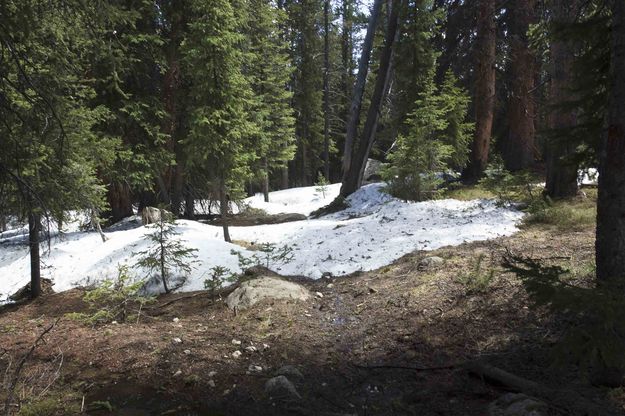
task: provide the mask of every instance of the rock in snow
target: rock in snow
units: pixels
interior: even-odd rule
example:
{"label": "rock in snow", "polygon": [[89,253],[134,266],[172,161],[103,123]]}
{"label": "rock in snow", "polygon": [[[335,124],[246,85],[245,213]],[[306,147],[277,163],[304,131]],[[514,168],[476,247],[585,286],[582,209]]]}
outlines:
{"label": "rock in snow", "polygon": [[308,300],[311,296],[310,292],[302,286],[276,277],[259,277],[261,278],[252,279],[244,282],[226,298],[226,303],[230,309],[244,310],[265,299],[280,300],[299,300],[303,301]]}

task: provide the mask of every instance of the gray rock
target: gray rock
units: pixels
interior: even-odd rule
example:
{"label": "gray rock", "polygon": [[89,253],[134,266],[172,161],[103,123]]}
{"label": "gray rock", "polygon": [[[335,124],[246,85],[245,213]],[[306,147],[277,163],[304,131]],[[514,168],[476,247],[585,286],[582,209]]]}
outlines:
{"label": "gray rock", "polygon": [[368,158],[363,175],[363,184],[381,181],[381,169],[383,165],[382,161]]}
{"label": "gray rock", "polygon": [[268,379],[265,385],[265,393],[273,398],[287,400],[297,400],[301,398],[295,387],[289,380],[289,379],[282,375]]}
{"label": "gray rock", "polygon": [[296,366],[292,365],[287,365],[280,367],[275,373],[276,376],[287,376],[297,380],[303,380],[304,378],[303,374],[300,371]]}
{"label": "gray rock", "polygon": [[431,256],[423,259],[419,262],[418,267],[419,270],[423,270],[436,268],[442,266],[445,262],[446,261],[442,258],[437,256]]}
{"label": "gray rock", "polygon": [[547,408],[546,404],[536,399],[523,394],[508,393],[498,399],[490,404],[488,410],[488,416],[542,416],[546,415]]}
{"label": "gray rock", "polygon": [[263,300],[299,300],[303,301],[308,300],[311,296],[310,292],[301,285],[278,278],[266,276],[245,281],[226,298],[226,303],[230,309],[243,310],[248,308]]}

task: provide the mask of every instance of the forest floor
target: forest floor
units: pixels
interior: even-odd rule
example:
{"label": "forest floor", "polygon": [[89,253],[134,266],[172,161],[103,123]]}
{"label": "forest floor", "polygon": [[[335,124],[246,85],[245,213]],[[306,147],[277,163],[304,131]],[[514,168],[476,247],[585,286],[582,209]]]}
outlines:
{"label": "forest floor", "polygon": [[[624,390],[595,388],[584,382],[575,368],[552,368],[550,352],[565,325],[547,311],[531,309],[521,280],[501,268],[501,258],[508,251],[565,264],[575,279],[589,279],[593,272],[594,230],[591,224],[571,229],[540,224],[524,226],[518,234],[486,242],[476,242],[425,252],[414,252],[381,269],[330,279],[296,280],[322,296],[306,302],[260,304],[236,315],[220,300],[213,302],[207,292],[164,295],[142,313],[140,321],[92,327],[65,317],[67,313],[85,310],[82,291],[76,289],[48,296],[20,306],[7,306],[0,313],[0,367],[12,366],[1,373],[9,385],[18,363],[42,331],[58,318],[62,318],[27,360],[16,385],[14,402],[28,403],[19,415],[87,414],[102,415],[486,415],[488,405],[506,392],[506,388],[476,377],[454,365],[478,358],[492,365],[544,385],[574,391],[606,408],[605,414],[625,407]],[[291,401],[274,401],[264,393],[265,382],[283,365],[295,366],[303,376],[293,380],[302,399]],[[440,267],[419,267],[422,258],[436,255],[446,260]],[[554,414],[570,414],[562,409],[554,409]],[[232,355],[237,349],[244,353],[236,359]]]}

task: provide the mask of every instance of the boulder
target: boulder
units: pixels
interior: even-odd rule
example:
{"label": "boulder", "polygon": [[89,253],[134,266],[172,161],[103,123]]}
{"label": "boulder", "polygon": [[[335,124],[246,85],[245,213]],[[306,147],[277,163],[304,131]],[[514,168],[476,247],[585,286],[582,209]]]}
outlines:
{"label": "boulder", "polygon": [[536,399],[523,394],[507,393],[489,405],[488,412],[488,416],[542,416],[547,414],[546,412],[547,408],[546,404]]}
{"label": "boulder", "polygon": [[276,399],[293,400],[301,399],[301,397],[297,391],[294,385],[284,376],[280,375],[281,376],[274,377],[268,380],[265,385],[265,393],[269,396]]}
{"label": "boulder", "polygon": [[141,213],[142,225],[146,225],[160,222],[161,220],[166,221],[172,221],[174,217],[172,213],[166,210],[148,206],[143,209]]}
{"label": "boulder", "polygon": [[368,158],[363,175],[363,184],[371,183],[375,182],[379,182],[382,180],[381,175],[381,169],[383,165],[381,161],[374,159]]}
{"label": "boulder", "polygon": [[304,377],[300,370],[296,367],[292,365],[285,365],[281,367],[275,372],[276,377],[281,375],[287,377],[291,377],[291,378],[296,380],[300,380],[300,381],[304,379]]}
{"label": "boulder", "polygon": [[424,270],[431,269],[439,267],[443,265],[445,261],[443,258],[436,256],[431,256],[423,259],[419,262],[418,267],[419,270]]}
{"label": "boulder", "polygon": [[311,296],[310,292],[301,285],[276,277],[264,276],[245,281],[226,298],[226,303],[230,309],[237,310],[243,310],[248,308],[263,300],[308,300]]}

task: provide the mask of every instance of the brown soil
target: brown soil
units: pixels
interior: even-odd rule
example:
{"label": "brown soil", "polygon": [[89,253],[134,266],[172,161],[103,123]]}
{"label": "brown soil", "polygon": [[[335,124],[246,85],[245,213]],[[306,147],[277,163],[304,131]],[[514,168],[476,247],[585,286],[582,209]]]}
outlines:
{"label": "brown soil", "polygon": [[[515,276],[501,272],[500,259],[506,249],[541,258],[564,258],[570,267],[580,269],[593,259],[593,229],[569,233],[530,226],[512,237],[411,254],[382,269],[304,283],[311,291],[323,294],[310,302],[263,304],[235,316],[220,299],[214,303],[206,293],[162,296],[138,322],[89,327],[65,317],[46,337],[46,343],[37,348],[22,373],[41,376],[37,381],[60,367],[60,376],[47,394],[60,393],[67,408],[83,409],[86,415],[104,415],[485,415],[488,404],[506,392],[505,388],[474,377],[459,368],[419,371],[402,367],[439,367],[479,358],[508,371],[553,387],[582,390],[607,408],[619,404],[608,400],[605,391],[588,387],[574,369],[550,369],[550,347],[559,334],[560,322],[546,314],[529,309],[525,291]],[[0,315],[0,356],[5,349],[0,368],[22,357],[44,327],[67,313],[84,310],[81,291],[76,290],[50,295],[25,305],[7,308]],[[280,366],[297,365],[305,379],[295,382],[302,399],[294,402],[273,401],[264,392],[264,384]],[[443,267],[432,270],[420,270],[418,264],[423,257],[434,255],[447,259]],[[494,269],[494,280],[485,288],[470,282]],[[263,372],[249,374],[249,365],[262,366]],[[232,358],[235,350],[243,351],[241,358]],[[253,344],[258,352],[244,350]],[[242,345],[234,345],[231,340],[240,340]]]}

